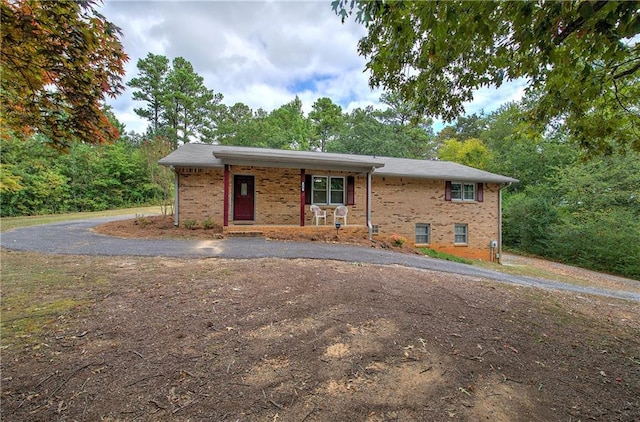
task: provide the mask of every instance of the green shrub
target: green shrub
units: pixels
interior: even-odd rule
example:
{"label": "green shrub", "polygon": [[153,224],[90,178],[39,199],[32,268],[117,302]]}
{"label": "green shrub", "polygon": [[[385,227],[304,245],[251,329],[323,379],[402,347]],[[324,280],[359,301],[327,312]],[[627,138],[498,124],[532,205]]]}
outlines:
{"label": "green shrub", "polygon": [[206,218],[203,222],[203,227],[205,230],[209,230],[213,228],[214,227],[213,220],[212,222],[211,218]]}
{"label": "green shrub", "polygon": [[195,227],[197,223],[195,220],[191,220],[185,220],[183,223],[183,224],[185,228],[193,230]]}

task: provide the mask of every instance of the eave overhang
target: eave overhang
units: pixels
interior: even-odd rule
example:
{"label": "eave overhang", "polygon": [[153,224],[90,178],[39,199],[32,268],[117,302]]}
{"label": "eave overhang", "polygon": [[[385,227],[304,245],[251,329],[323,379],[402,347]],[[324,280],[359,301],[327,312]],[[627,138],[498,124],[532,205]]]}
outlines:
{"label": "eave overhang", "polygon": [[302,151],[272,150],[256,148],[237,149],[233,147],[213,146],[213,155],[224,164],[235,165],[286,168],[303,168],[307,170],[344,171],[350,172],[365,173],[385,165],[381,161],[373,159],[364,159],[359,156],[352,156],[341,154],[333,154]]}

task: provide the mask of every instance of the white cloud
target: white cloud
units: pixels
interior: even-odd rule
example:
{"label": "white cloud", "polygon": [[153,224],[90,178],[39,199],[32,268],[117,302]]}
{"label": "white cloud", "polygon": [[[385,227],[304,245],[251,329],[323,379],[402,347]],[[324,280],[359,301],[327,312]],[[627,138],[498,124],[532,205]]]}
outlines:
{"label": "white cloud", "polygon": [[[365,28],[351,20],[343,24],[331,9],[331,1],[125,1],[107,0],[100,11],[123,30],[122,42],[130,60],[126,67],[126,81],[137,75],[137,61],[150,53],[165,55],[170,59],[180,56],[191,62],[196,72],[203,77],[207,87],[224,95],[224,103],[230,105],[240,101],[254,109],[261,108],[269,111],[291,101],[298,95],[302,101],[304,112],[310,111],[313,103],[320,97],[328,97],[348,111],[369,105],[379,106],[380,90],[372,91],[368,85],[369,74],[364,72],[365,60],[357,54],[357,41],[366,34]],[[522,95],[524,84],[506,84],[499,90],[478,90],[475,101],[467,106],[467,112],[490,111],[507,101],[517,99]],[[145,105],[132,101],[132,93],[130,89],[117,99],[110,102],[118,119],[127,126],[127,130],[144,131],[147,123],[137,118],[133,109]]]}
{"label": "white cloud", "polygon": [[482,111],[489,113],[496,110],[501,105],[505,103],[520,100],[524,95],[527,82],[525,79],[519,79],[505,84],[498,88],[490,87],[484,87],[474,92],[474,101],[467,105],[465,108],[468,114],[478,113]]}

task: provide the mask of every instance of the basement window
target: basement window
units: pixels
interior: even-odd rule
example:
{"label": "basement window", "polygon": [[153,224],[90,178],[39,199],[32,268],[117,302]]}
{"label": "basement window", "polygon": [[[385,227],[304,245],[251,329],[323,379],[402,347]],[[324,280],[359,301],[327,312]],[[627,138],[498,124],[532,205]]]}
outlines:
{"label": "basement window", "polygon": [[454,231],[454,244],[462,245],[466,245],[468,242],[468,225],[466,224],[455,224]]}
{"label": "basement window", "polygon": [[430,224],[426,223],[419,223],[415,225],[415,244],[430,244]]}

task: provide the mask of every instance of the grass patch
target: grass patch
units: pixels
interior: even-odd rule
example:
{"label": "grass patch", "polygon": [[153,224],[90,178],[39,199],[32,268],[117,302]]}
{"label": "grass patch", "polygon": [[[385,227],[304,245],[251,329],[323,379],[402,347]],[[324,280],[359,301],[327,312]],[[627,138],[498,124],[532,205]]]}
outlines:
{"label": "grass patch", "polygon": [[150,206],[148,207],[127,208],[94,212],[83,212],[59,214],[40,215],[36,216],[8,217],[0,218],[0,231],[5,231],[20,227],[24,227],[58,222],[72,220],[101,217],[125,215],[140,215],[161,214],[161,206]]}
{"label": "grass patch", "polygon": [[446,260],[459,263],[468,264],[470,265],[474,263],[474,261],[453,255],[438,251],[433,249],[427,248],[418,248],[424,255],[434,258]]}
{"label": "grass patch", "polygon": [[0,307],[2,314],[0,325],[3,339],[2,348],[25,346],[42,343],[47,332],[65,329],[77,315],[86,312],[98,296],[103,295],[108,291],[110,283],[103,278],[91,275],[91,264],[89,260],[79,263],[75,257],[50,256],[33,253],[2,251],[2,294],[0,298]]}

